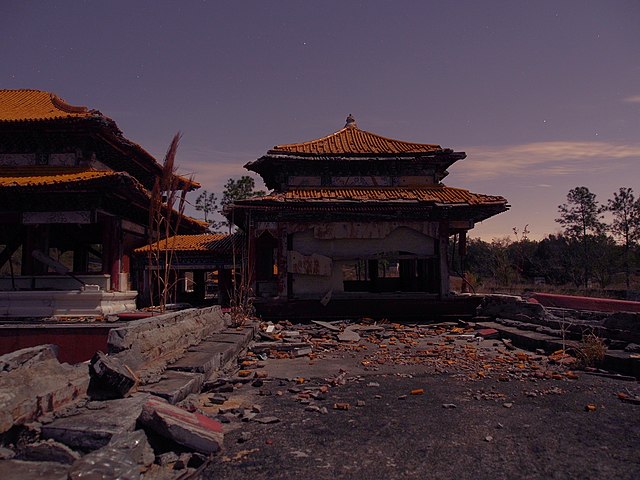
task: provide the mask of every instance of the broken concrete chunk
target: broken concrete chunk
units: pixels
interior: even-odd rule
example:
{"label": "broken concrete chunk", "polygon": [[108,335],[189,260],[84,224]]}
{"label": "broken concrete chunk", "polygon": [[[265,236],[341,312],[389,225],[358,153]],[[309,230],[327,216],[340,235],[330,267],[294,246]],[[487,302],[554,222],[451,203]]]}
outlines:
{"label": "broken concrete chunk", "polygon": [[8,460],[0,461],[0,478],[3,480],[20,480],[35,479],[58,480],[68,480],[67,474],[70,467],[61,463],[51,462],[32,462],[12,459]]}
{"label": "broken concrete chunk", "polygon": [[8,460],[14,458],[16,454],[15,453],[14,451],[8,448],[2,447],[0,447],[0,460]]}
{"label": "broken concrete chunk", "polygon": [[114,435],[108,445],[108,448],[114,449],[126,454],[140,466],[147,467],[151,465],[155,459],[154,451],[151,447],[143,430],[136,430],[132,432],[124,432]]}
{"label": "broken concrete chunk", "polygon": [[179,444],[205,454],[216,453],[221,449],[223,442],[223,429],[220,423],[208,417],[195,413],[191,413],[162,401],[158,399],[149,399],[145,404],[139,417],[140,424],[156,433],[172,440]]}
{"label": "broken concrete chunk", "polygon": [[342,332],[337,336],[338,340],[342,342],[359,342],[361,338],[359,334],[354,330],[348,327]]}
{"label": "broken concrete chunk", "polygon": [[89,364],[89,372],[91,377],[91,381],[89,387],[89,393],[92,397],[105,398],[124,398],[138,385],[138,379],[131,369],[117,358],[108,356],[99,350],[94,355]]}
{"label": "broken concrete chunk", "polygon": [[292,353],[294,357],[300,357],[308,355],[310,355],[313,351],[311,347],[305,347],[301,348],[297,348],[292,351]]}
{"label": "broken concrete chunk", "polygon": [[271,424],[280,422],[280,418],[273,416],[265,416],[263,417],[257,417],[253,419],[253,421],[264,424]]}
{"label": "broken concrete chunk", "polygon": [[340,332],[340,328],[333,324],[333,323],[322,321],[312,320],[312,323],[323,327],[335,332]]}
{"label": "broken concrete chunk", "polygon": [[77,415],[57,419],[49,424],[42,426],[42,434],[44,438],[51,438],[64,444],[76,450],[86,452],[98,449],[108,444],[113,435],[122,432],[131,432],[135,430],[137,419],[148,396],[137,394],[131,397],[104,402],[107,406],[98,413],[92,410],[84,409]]}
{"label": "broken concrete chunk", "polygon": [[164,466],[168,465],[177,461],[179,457],[178,456],[175,452],[170,451],[159,455],[157,457],[157,463],[162,466]]}
{"label": "broken concrete chunk", "polygon": [[68,473],[68,480],[83,480],[87,479],[96,480],[109,480],[113,479],[126,480],[139,480],[141,475],[141,470],[138,464],[127,455],[109,447],[105,447],[88,454],[73,464]]}
{"label": "broken concrete chunk", "polygon": [[52,359],[57,360],[57,356],[59,349],[58,345],[46,344],[33,347],[25,348],[0,356],[0,372],[10,371],[20,367],[28,367],[32,364]]}
{"label": "broken concrete chunk", "polygon": [[50,439],[46,441],[42,441],[26,445],[22,447],[20,453],[17,458],[21,460],[43,462],[54,462],[71,465],[80,458],[80,454],[74,451],[65,445]]}
{"label": "broken concrete chunk", "polygon": [[17,351],[0,356],[0,364],[3,369],[0,373],[0,384],[2,388],[0,395],[0,434],[16,425],[20,425],[36,419],[45,414],[59,410],[68,405],[76,404],[85,396],[89,380],[89,376],[85,366],[74,366],[59,363],[55,356],[55,348],[47,345]]}

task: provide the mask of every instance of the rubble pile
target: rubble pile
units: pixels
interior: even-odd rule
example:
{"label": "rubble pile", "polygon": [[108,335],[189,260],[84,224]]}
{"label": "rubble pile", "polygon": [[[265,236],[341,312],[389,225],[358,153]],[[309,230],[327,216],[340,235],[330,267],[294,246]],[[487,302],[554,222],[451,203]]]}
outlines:
{"label": "rubble pile", "polygon": [[[568,369],[576,360],[570,355],[559,351],[548,355],[542,350],[535,354],[516,350],[508,339],[498,340],[498,331],[479,327],[473,323],[464,321],[433,324],[367,323],[353,323],[348,321],[330,322],[315,321],[309,324],[292,324],[288,322],[261,325],[260,337],[250,348],[255,358],[292,358],[307,356],[312,362],[338,355],[347,355],[360,358],[359,362],[365,371],[377,372],[384,366],[420,366],[425,373],[448,374],[473,380],[495,377],[501,381],[552,378],[575,378],[575,373]],[[483,342],[483,340],[496,340],[491,342]],[[253,364],[248,360],[247,366]]]}
{"label": "rubble pile", "polygon": [[[233,437],[240,443],[248,442],[256,431],[282,421],[260,405],[259,397],[272,396],[290,400],[310,415],[347,414],[367,407],[369,400],[383,399],[381,386],[370,375],[384,376],[443,375],[469,382],[465,400],[496,402],[509,410],[519,399],[504,396],[497,387],[503,382],[520,382],[519,394],[528,397],[562,395],[579,376],[576,356],[565,348],[521,350],[505,333],[508,327],[479,316],[471,322],[464,321],[424,324],[361,320],[261,323],[219,330],[214,337],[183,345],[184,356],[169,362],[161,347],[164,339],[185,326],[168,324],[160,333],[144,324],[134,324],[135,330],[118,332],[117,339],[129,342],[131,347],[109,355],[99,352],[86,364],[71,366],[58,363],[52,346],[37,347],[0,356],[0,478],[92,478],[153,479],[194,478],[212,461],[238,461],[223,455],[224,434],[237,430]],[[539,320],[548,314],[537,306],[520,309],[510,301],[501,300],[494,308],[525,323],[527,312]],[[420,383],[393,394],[399,402],[430,396]],[[346,402],[339,387],[356,382],[367,395]],[[127,361],[141,351],[138,340],[144,348],[146,360],[141,365],[154,365],[153,376],[142,368],[131,368]],[[285,375],[272,373],[279,365],[314,366],[305,374]],[[640,392],[627,388],[617,393],[620,402],[640,404]],[[609,317],[609,327],[628,328],[627,317]],[[463,408],[463,404],[441,403],[443,409]],[[608,372],[593,368],[582,371],[609,376]],[[160,370],[151,352],[156,351],[163,364]],[[321,370],[325,364],[342,365],[337,368]],[[39,386],[36,396],[26,385]],[[196,329],[200,323],[194,321],[189,324]]]}

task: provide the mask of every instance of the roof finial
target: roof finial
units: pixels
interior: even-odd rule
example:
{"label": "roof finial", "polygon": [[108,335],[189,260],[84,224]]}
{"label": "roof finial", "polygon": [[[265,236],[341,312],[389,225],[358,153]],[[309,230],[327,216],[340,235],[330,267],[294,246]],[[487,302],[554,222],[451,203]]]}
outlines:
{"label": "roof finial", "polygon": [[352,114],[349,114],[346,120],[345,128],[357,128],[357,126],[355,120],[355,119]]}

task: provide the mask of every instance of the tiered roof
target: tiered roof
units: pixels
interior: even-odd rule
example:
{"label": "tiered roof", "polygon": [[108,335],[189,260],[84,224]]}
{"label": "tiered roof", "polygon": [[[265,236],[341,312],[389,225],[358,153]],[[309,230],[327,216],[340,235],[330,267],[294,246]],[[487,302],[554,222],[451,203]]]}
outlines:
{"label": "tiered roof", "polygon": [[[448,187],[438,182],[449,173],[445,170],[455,162],[466,157],[465,152],[456,152],[436,144],[425,144],[395,140],[359,129],[350,114],[344,128],[328,136],[305,142],[277,145],[256,161],[249,163],[245,167],[260,174],[269,188],[274,188],[276,193],[235,202],[231,207],[235,221],[241,223],[246,220],[246,212],[269,212],[269,219],[276,215],[281,219],[310,218],[320,215],[326,218],[372,219],[376,215],[386,218],[408,215],[417,218],[437,220],[458,218],[480,221],[508,209],[507,200],[501,196],[478,194],[464,189]],[[295,187],[288,184],[287,176],[350,176],[385,175],[401,177],[433,175],[432,185],[348,187],[337,185]]]}
{"label": "tiered roof", "polygon": [[[44,91],[27,89],[17,90],[0,90],[0,127],[25,126],[31,127],[39,124],[54,125],[67,125],[71,123],[84,122],[93,125],[101,140],[109,144],[117,151],[129,159],[132,167],[137,163],[136,169],[142,168],[147,174],[143,175],[138,179],[149,189],[153,187],[152,175],[159,175],[162,170],[161,166],[152,155],[139,145],[124,137],[114,121],[97,110],[91,110],[83,106],[74,106],[52,93]],[[201,186],[192,180],[178,175],[180,182],[191,190],[197,189]]]}

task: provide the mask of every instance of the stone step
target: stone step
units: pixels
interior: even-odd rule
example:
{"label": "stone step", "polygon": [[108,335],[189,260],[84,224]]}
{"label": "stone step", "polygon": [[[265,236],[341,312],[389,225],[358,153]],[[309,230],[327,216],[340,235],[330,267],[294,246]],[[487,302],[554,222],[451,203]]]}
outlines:
{"label": "stone step", "polygon": [[213,341],[227,343],[240,343],[244,348],[253,339],[256,333],[258,326],[256,323],[251,325],[237,328],[228,328],[206,338],[205,341]]}
{"label": "stone step", "polygon": [[152,384],[148,384],[140,387],[138,391],[149,393],[162,398],[166,399],[169,403],[174,404],[178,403],[192,393],[199,393],[204,381],[204,375],[200,373],[185,372],[173,370],[168,370],[164,372],[160,381]]}
{"label": "stone step", "polygon": [[182,358],[167,367],[168,370],[172,370],[201,373],[208,377],[213,371],[222,369],[225,365],[234,360],[239,353],[245,348],[242,342],[233,343],[229,343],[214,341],[204,341],[198,345],[189,349]]}

